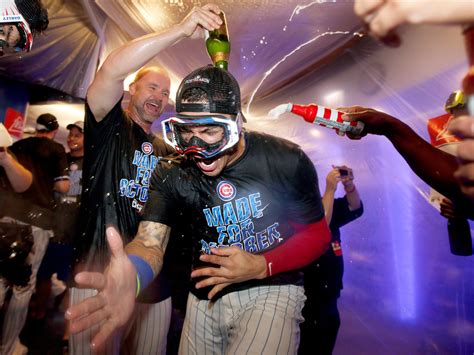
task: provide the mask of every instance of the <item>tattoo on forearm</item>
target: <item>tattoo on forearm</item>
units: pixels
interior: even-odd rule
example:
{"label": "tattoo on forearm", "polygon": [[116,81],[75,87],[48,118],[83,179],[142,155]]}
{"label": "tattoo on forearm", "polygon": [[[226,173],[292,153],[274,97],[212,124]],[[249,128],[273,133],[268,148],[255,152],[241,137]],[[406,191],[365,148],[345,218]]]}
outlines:
{"label": "tattoo on forearm", "polygon": [[125,248],[127,254],[134,254],[144,259],[152,268],[155,276],[162,270],[164,255],[169,238],[171,228],[168,226],[160,223],[143,221],[145,222],[140,222],[137,234],[132,242],[129,243]]}

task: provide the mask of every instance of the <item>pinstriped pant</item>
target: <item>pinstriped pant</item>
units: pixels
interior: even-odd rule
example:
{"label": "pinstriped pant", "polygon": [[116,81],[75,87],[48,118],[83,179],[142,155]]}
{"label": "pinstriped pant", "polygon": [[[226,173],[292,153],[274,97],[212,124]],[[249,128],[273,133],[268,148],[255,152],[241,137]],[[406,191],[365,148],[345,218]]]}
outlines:
{"label": "pinstriped pant", "polygon": [[[102,354],[112,355],[119,354],[131,354],[135,355],[142,354],[166,354],[167,341],[167,337],[171,319],[171,296],[164,301],[154,304],[136,303],[132,318],[123,332],[110,339],[105,350]],[[71,334],[69,340],[69,354],[74,355],[87,355],[92,354],[89,346],[94,334],[98,331],[98,326],[90,330],[75,334]],[[85,289],[71,288],[71,305],[75,304],[98,293],[95,289]]]}
{"label": "pinstriped pant", "polygon": [[282,286],[262,286],[229,293],[214,302],[204,300],[200,300],[190,293],[188,297],[186,316],[182,332],[179,351],[180,355],[195,354],[201,355],[214,354],[286,354],[296,354],[299,344],[299,325],[303,320],[301,313],[305,299],[303,286],[284,285]]}
{"label": "pinstriped pant", "polygon": [[[13,293],[8,305],[4,319],[2,331],[2,344],[0,347],[0,352],[2,355],[7,354],[11,354],[14,350],[19,335],[26,321],[29,303],[36,284],[36,278],[39,267],[46,251],[49,240],[53,235],[53,231],[45,230],[35,226],[31,226],[34,243],[32,250],[28,257],[31,263],[32,271],[29,282],[25,287],[13,286]],[[0,309],[3,305],[5,296],[9,286],[5,280],[0,277]],[[20,224],[26,224],[8,217],[3,217],[0,221],[7,222],[14,222]]]}

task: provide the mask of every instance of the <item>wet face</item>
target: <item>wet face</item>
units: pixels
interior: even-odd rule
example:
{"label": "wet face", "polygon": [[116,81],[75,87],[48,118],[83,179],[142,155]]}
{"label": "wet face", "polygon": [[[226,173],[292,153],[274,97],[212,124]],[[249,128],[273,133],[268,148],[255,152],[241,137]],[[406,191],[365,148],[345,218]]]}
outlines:
{"label": "wet face", "polygon": [[153,123],[163,113],[164,109],[168,102],[169,96],[170,80],[167,76],[160,72],[150,71],[137,81],[130,85],[131,103],[132,108],[138,116],[138,118],[148,124]]}
{"label": "wet face", "polygon": [[224,137],[225,132],[223,127],[218,125],[186,125],[179,128],[179,134],[186,143],[189,143],[193,137],[196,137],[211,145],[221,141]]}
{"label": "wet face", "polygon": [[[193,158],[198,168],[207,176],[218,176],[223,171],[226,166],[230,164],[243,154],[244,148],[243,139],[241,138],[236,146],[212,158],[205,159],[197,155],[196,154]],[[185,142],[189,142],[195,137],[200,139],[208,144],[214,144],[224,139],[225,132],[223,127],[218,125],[190,125],[185,127],[180,127],[180,135]],[[198,116],[194,113],[188,112],[182,112],[181,115],[188,115],[196,117]],[[203,113],[199,115],[206,116],[213,114],[207,113]],[[227,115],[219,114],[223,116],[230,117],[232,115]]]}
{"label": "wet face", "polygon": [[18,29],[15,24],[11,23],[8,23],[0,25],[0,51],[4,51],[6,52],[12,49],[17,45],[21,38]]}
{"label": "wet face", "polygon": [[78,151],[83,149],[83,142],[84,136],[82,132],[77,127],[73,127],[69,130],[69,134],[67,138],[67,144],[69,148],[72,152],[74,151]]}

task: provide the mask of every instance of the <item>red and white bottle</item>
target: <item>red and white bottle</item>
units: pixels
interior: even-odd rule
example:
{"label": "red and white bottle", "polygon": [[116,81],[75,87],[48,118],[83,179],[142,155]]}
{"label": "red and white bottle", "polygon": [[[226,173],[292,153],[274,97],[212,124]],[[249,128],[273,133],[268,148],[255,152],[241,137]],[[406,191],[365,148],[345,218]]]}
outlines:
{"label": "red and white bottle", "polygon": [[349,122],[342,119],[344,112],[329,108],[313,104],[305,105],[299,105],[288,103],[289,104],[280,105],[269,112],[269,115],[275,117],[286,112],[291,112],[304,118],[304,121],[325,127],[335,129],[339,135],[343,135],[346,133],[350,133],[354,135],[360,135],[364,127],[363,122],[357,121]]}

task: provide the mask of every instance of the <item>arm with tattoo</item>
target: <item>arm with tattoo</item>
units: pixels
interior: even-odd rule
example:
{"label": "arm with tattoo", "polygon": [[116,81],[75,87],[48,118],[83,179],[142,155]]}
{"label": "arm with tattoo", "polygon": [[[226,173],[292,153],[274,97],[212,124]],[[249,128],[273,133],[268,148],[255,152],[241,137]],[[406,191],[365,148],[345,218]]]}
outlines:
{"label": "arm with tattoo", "polygon": [[147,286],[161,271],[163,264],[164,255],[169,238],[171,228],[169,226],[159,223],[147,221],[142,221],[139,225],[137,234],[133,240],[125,247],[125,251],[137,270],[137,294]]}

